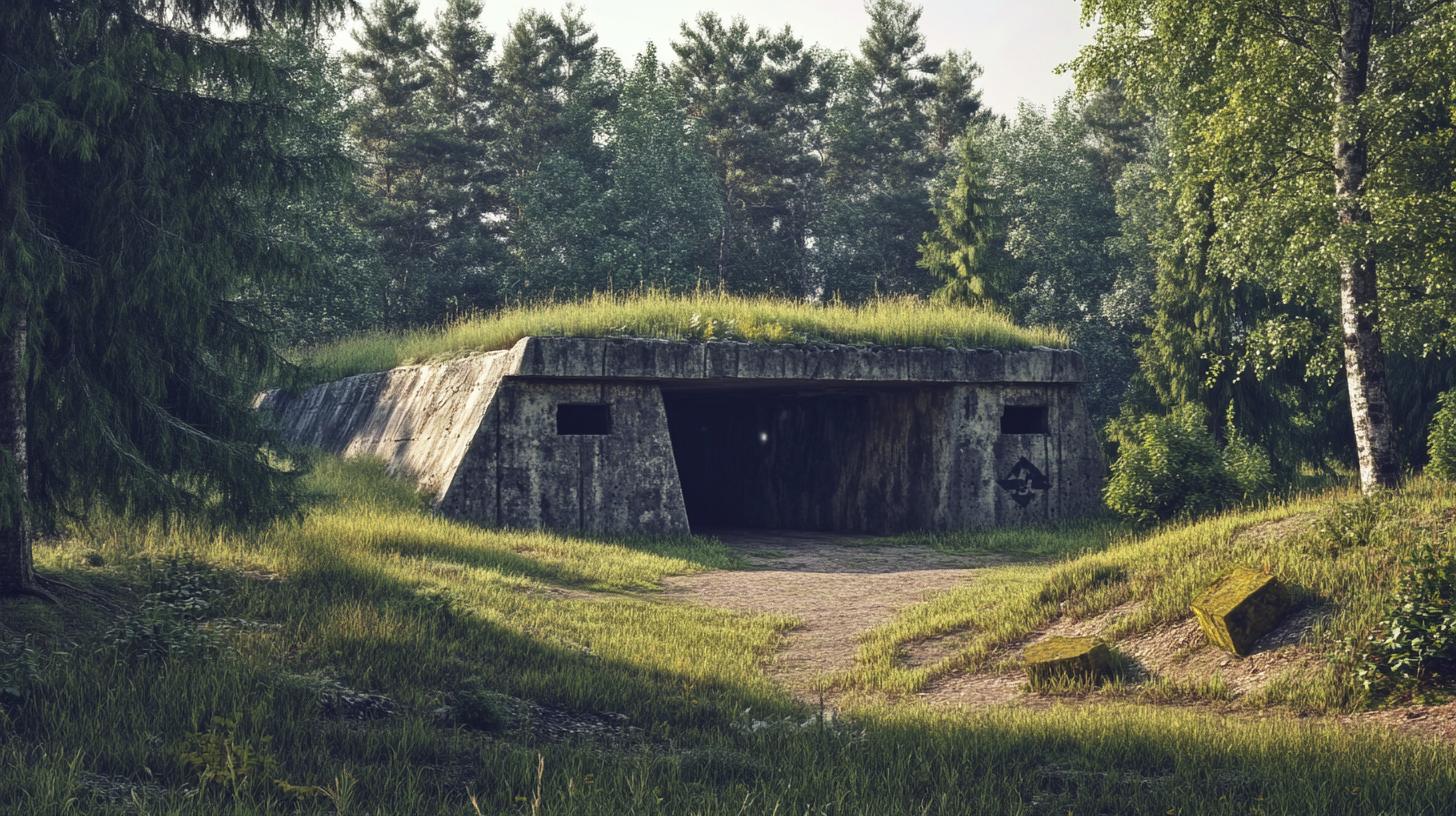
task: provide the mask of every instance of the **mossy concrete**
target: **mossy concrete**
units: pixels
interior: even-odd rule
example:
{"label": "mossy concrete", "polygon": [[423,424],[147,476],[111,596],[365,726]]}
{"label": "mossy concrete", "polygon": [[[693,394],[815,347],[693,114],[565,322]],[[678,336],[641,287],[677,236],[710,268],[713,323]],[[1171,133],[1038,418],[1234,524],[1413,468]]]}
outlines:
{"label": "mossy concrete", "polygon": [[1237,656],[1247,656],[1261,637],[1276,627],[1289,611],[1290,601],[1288,593],[1275,576],[1266,572],[1240,567],[1226,575],[1209,588],[1192,603],[1191,609],[1210,643]]}
{"label": "mossy concrete", "polygon": [[1095,680],[1110,676],[1113,670],[1113,656],[1109,647],[1102,641],[1093,637],[1076,637],[1052,636],[1027,646],[1023,655],[1026,674],[1033,683],[1040,683],[1060,678]]}

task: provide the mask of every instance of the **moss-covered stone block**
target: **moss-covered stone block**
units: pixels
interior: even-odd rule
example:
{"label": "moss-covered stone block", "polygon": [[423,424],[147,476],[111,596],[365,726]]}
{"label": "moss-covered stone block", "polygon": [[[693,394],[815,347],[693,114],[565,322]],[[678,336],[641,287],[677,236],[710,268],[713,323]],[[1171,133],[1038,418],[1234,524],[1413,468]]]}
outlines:
{"label": "moss-covered stone block", "polygon": [[1113,668],[1113,657],[1111,651],[1105,643],[1093,637],[1074,637],[1052,636],[1027,646],[1023,654],[1025,670],[1029,679],[1034,683],[1042,682],[1058,677],[1095,680],[1110,675]]}
{"label": "moss-covered stone block", "polygon": [[1204,633],[1213,645],[1239,656],[1247,656],[1259,638],[1276,627],[1289,611],[1291,599],[1282,584],[1272,574],[1245,568],[1236,568],[1209,588],[1193,602],[1191,609]]}

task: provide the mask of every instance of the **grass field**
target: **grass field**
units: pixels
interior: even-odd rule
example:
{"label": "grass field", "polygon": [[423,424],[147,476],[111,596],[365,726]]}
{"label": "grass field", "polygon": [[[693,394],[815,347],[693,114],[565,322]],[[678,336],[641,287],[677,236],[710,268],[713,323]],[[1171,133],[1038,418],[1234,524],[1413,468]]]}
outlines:
{"label": "grass field", "polygon": [[350,375],[472,352],[505,349],[525,336],[626,336],[686,340],[737,340],[768,343],[827,343],[1012,349],[1036,346],[1066,347],[1067,336],[1057,330],[1019,327],[1001,312],[906,299],[886,299],[855,306],[834,303],[819,305],[785,299],[732,297],[718,294],[674,295],[650,293],[635,295],[596,295],[580,302],[513,308],[494,314],[465,318],[442,328],[398,333],[365,334],[302,352],[300,360],[302,382],[325,382]]}
{"label": "grass field", "polygon": [[[302,519],[244,536],[100,520],[38,550],[43,571],[111,599],[103,604],[72,594],[61,608],[25,600],[0,604],[0,812],[11,814],[1049,814],[1446,813],[1456,794],[1449,746],[1282,716],[1232,718],[1186,709],[1113,702],[963,711],[878,699],[828,717],[791,699],[767,680],[760,667],[791,620],[745,616],[667,601],[655,590],[664,576],[738,566],[732,554],[712,540],[605,541],[480,530],[427,515],[411,492],[369,463],[322,462],[309,481],[317,496]],[[940,542],[942,546],[1037,555],[979,597],[954,592],[908,613],[865,643],[860,683],[877,689],[907,682],[875,668],[875,655],[893,640],[972,622],[999,638],[1047,613],[1040,604],[1069,600],[1087,612],[1135,595],[1147,599],[1141,625],[1171,615],[1181,591],[1224,562],[1249,556],[1236,531],[1290,514],[1323,512],[1328,500],[1311,500],[1142,536],[1107,528],[1089,538],[1067,530]],[[1348,607],[1344,628],[1358,626],[1381,593],[1348,580],[1389,581],[1376,547],[1399,546],[1399,525],[1387,525],[1376,544],[1330,555],[1267,544],[1258,553],[1297,575],[1300,588]],[[1421,482],[1389,518],[1415,516],[1411,535],[1455,501],[1450,490]],[[1048,562],[1059,541],[1074,556]]]}

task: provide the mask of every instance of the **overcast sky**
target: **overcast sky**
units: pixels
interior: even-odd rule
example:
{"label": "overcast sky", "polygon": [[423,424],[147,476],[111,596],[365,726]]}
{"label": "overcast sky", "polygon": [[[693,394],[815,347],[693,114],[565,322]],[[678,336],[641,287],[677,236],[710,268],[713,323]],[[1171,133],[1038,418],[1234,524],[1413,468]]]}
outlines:
{"label": "overcast sky", "polygon": [[[969,50],[985,70],[981,83],[984,99],[996,112],[1013,113],[1020,98],[1045,106],[1071,87],[1071,77],[1054,74],[1055,67],[1074,57],[1079,47],[1090,39],[1090,32],[1081,27],[1077,0],[923,0],[922,28],[932,51]],[[628,62],[649,40],[657,44],[665,59],[672,57],[669,45],[682,21],[709,9],[727,18],[741,15],[754,25],[777,29],[789,24],[802,40],[835,49],[855,50],[868,22],[862,0],[576,0],[600,35],[601,41]],[[525,8],[555,10],[565,3],[553,0],[485,0],[484,22],[500,43],[507,25]],[[443,0],[420,0],[423,16],[432,21]],[[352,47],[352,41],[345,35],[339,38]]]}

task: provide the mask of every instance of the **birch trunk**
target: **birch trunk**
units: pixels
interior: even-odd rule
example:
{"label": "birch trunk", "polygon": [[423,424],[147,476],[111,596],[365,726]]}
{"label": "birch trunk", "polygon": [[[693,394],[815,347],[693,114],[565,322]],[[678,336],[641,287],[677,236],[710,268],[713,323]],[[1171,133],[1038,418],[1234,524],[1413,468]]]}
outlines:
{"label": "birch trunk", "polygon": [[1372,219],[1363,197],[1368,168],[1368,141],[1360,125],[1359,105],[1367,89],[1375,0],[1345,0],[1341,22],[1339,59],[1334,84],[1335,105],[1334,130],[1335,207],[1340,226],[1355,237],[1340,262],[1340,296],[1343,355],[1358,457],[1361,488],[1366,493],[1395,485],[1399,475],[1386,383],[1386,370],[1378,324],[1378,294],[1375,263],[1363,232]]}

